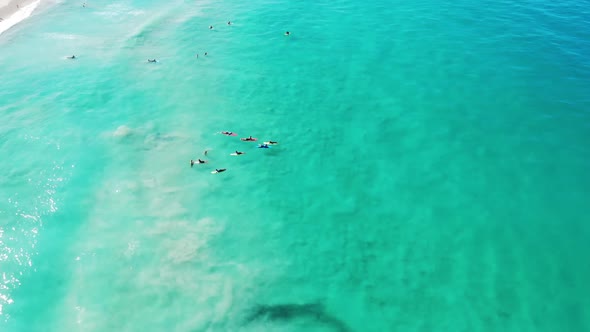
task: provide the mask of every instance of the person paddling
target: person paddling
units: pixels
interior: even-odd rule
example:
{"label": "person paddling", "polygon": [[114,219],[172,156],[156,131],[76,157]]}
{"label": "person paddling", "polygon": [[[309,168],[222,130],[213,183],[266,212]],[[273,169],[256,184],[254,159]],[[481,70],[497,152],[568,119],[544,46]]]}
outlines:
{"label": "person paddling", "polygon": [[191,160],[190,161],[191,168],[192,166],[193,168],[194,164],[203,164],[207,162],[208,161],[204,160],[198,159],[197,161]]}

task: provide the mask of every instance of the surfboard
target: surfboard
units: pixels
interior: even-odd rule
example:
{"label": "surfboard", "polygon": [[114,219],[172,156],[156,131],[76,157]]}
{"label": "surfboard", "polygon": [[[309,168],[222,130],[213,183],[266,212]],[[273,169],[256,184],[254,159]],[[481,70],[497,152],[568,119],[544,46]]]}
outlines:
{"label": "surfboard", "polygon": [[236,154],[238,153],[232,153],[229,155],[234,156],[238,156],[246,153]]}
{"label": "surfboard", "polygon": [[215,174],[220,173],[226,170],[227,169],[220,169],[223,171],[219,172],[217,170],[211,171],[211,174]]}
{"label": "surfboard", "polygon": [[278,145],[278,142],[274,143],[270,143],[270,141],[266,141],[268,142],[263,142],[264,144],[271,145]]}
{"label": "surfboard", "polygon": [[257,141],[257,138],[241,138],[242,141]]}
{"label": "surfboard", "polygon": [[263,149],[267,148],[271,148],[272,147],[268,145],[264,146],[266,145],[258,145],[257,148],[263,148]]}
{"label": "surfboard", "polygon": [[237,136],[237,133],[232,132],[229,134],[221,132],[221,134],[228,136]]}

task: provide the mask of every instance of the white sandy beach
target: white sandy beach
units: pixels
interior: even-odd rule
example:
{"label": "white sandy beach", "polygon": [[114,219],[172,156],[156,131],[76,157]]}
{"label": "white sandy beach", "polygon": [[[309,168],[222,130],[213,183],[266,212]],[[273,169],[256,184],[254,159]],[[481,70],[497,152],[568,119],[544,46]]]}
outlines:
{"label": "white sandy beach", "polygon": [[30,16],[41,0],[0,0],[0,34],[24,19]]}

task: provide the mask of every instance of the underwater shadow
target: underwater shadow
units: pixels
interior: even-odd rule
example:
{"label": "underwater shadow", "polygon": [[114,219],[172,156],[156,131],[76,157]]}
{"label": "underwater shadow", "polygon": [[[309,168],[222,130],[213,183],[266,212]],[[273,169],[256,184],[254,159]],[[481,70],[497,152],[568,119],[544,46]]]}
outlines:
{"label": "underwater shadow", "polygon": [[340,332],[351,332],[352,330],[340,319],[327,313],[323,305],[315,303],[310,304],[289,304],[267,305],[256,305],[246,319],[246,324],[259,320],[274,321],[278,322],[283,321],[283,322],[298,319],[305,319],[310,320],[331,328],[335,331]]}

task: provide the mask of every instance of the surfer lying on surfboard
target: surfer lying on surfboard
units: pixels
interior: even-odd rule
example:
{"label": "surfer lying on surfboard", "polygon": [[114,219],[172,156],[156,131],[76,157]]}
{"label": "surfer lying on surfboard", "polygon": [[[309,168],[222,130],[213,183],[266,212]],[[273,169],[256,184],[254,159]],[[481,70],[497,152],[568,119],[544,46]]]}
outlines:
{"label": "surfer lying on surfboard", "polygon": [[238,134],[228,131],[222,131],[224,132],[220,132],[223,134],[229,136],[235,136]]}
{"label": "surfer lying on surfboard", "polygon": [[190,159],[190,164],[192,168],[193,166],[193,165],[198,163],[199,164],[203,164],[207,162],[207,161],[199,159],[197,161],[191,160]]}
{"label": "surfer lying on surfboard", "polygon": [[242,141],[255,141],[258,139],[256,138],[252,138],[254,137],[250,136],[246,138],[241,138]]}
{"label": "surfer lying on surfboard", "polygon": [[215,169],[215,171],[210,172],[213,174],[220,173],[226,171],[226,169],[222,168],[224,169]]}

